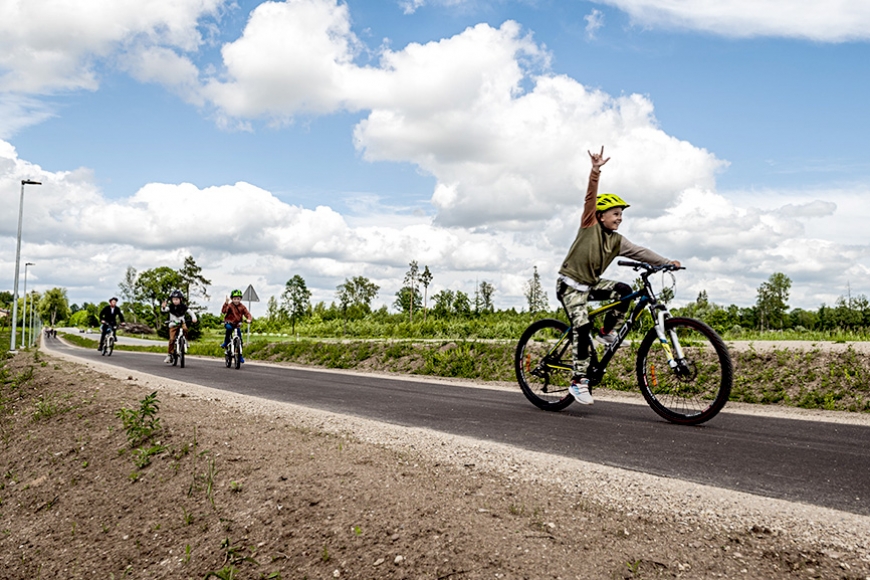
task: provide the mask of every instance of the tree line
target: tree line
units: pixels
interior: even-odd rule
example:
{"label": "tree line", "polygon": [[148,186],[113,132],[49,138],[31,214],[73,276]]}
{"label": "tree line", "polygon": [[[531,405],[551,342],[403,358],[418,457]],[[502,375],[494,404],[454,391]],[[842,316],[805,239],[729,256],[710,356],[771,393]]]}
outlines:
{"label": "tree line", "polygon": [[822,304],[816,311],[797,308],[790,309],[788,303],[793,280],[779,272],[773,274],[757,288],[755,305],[748,307],[740,307],[736,305],[722,306],[709,301],[707,291],[701,291],[695,301],[675,310],[675,314],[698,318],[708,323],[721,333],[739,334],[742,330],[777,331],[791,330],[798,331],[865,331],[870,329],[870,302],[865,294],[853,296],[848,288],[846,295],[838,297],[833,305]]}
{"label": "tree line", "polygon": [[[459,320],[507,318],[534,315],[562,316],[558,303],[552,311],[536,266],[524,286],[525,313],[515,309],[497,310],[494,304],[495,286],[487,280],[477,282],[471,292],[447,289],[430,294],[429,290],[435,275],[427,265],[420,267],[417,261],[411,261],[403,279],[403,286],[393,295],[393,314],[385,304],[375,311],[372,306],[382,288],[365,276],[347,278],[335,288],[334,301],[313,303],[305,279],[297,273],[288,280],[281,295],[268,298],[265,315],[256,322],[257,330],[277,332],[288,329],[294,334],[299,324],[307,325],[337,321],[346,333],[348,323],[370,319],[386,324],[426,325],[428,320]],[[694,317],[705,321],[721,333],[732,336],[745,330],[848,331],[870,330],[870,301],[864,294],[840,296],[832,305],[823,304],[815,311],[788,306],[792,282],[785,274],[777,272],[757,288],[755,305],[747,307],[718,305],[710,301],[704,289],[693,302],[672,310],[675,315]],[[187,256],[178,269],[164,266],[139,272],[130,266],[119,284],[120,305],[127,321],[165,333],[160,305],[174,288],[182,290],[205,328],[222,326],[222,317],[207,312],[203,304],[210,299],[208,290],[212,282],[205,278],[192,256]],[[34,310],[45,325],[97,326],[99,312],[108,302],[75,304],[70,305],[65,288],[54,288],[41,294],[35,291],[28,292],[28,312],[32,301]],[[0,291],[0,306],[11,312],[12,293]],[[24,321],[24,300],[21,296],[18,309],[19,325]],[[674,294],[666,288],[659,295],[668,301]],[[3,328],[11,325],[8,315],[2,318]]]}

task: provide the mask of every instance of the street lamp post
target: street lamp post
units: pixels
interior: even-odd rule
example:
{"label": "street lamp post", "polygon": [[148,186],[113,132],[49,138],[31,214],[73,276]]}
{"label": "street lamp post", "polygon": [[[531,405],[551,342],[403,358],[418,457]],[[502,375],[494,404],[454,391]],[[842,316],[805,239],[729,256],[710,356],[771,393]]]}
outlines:
{"label": "street lamp post", "polygon": [[35,317],[34,313],[35,301],[35,297],[31,296],[30,317],[30,329],[29,338],[30,340],[29,345],[31,345],[38,341],[35,340]]}
{"label": "street lamp post", "polygon": [[13,293],[12,333],[11,334],[11,346],[10,350],[14,352],[16,350],[17,314],[18,286],[20,262],[20,253],[23,215],[24,189],[24,185],[41,185],[41,182],[30,180],[21,180],[21,189],[19,209],[18,229],[16,250],[15,269]]}
{"label": "street lamp post", "polygon": [[25,273],[24,278],[24,287],[23,298],[24,298],[22,318],[22,340],[21,342],[22,346],[26,346],[27,328],[28,328],[27,319],[27,301],[28,297],[27,292],[27,268],[36,264],[27,262],[24,269]]}

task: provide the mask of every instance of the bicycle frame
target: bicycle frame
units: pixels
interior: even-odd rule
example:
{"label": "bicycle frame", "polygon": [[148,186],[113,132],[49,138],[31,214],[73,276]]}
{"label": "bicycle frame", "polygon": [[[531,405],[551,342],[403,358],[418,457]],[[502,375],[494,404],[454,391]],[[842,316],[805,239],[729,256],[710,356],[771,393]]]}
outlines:
{"label": "bicycle frame", "polygon": [[180,354],[180,349],[183,348],[183,341],[187,339],[184,337],[185,333],[184,324],[180,324],[178,327],[178,331],[176,335],[175,342],[175,349],[176,355]]}
{"label": "bicycle frame", "polygon": [[108,340],[109,336],[112,336],[113,340],[117,341],[116,329],[117,328],[107,323],[103,323],[101,326],[101,332],[104,332],[105,339]]}
{"label": "bicycle frame", "polygon": [[[666,334],[664,320],[670,317],[670,312],[665,305],[659,303],[652,289],[648,278],[652,271],[646,271],[641,274],[643,288],[625,296],[618,300],[604,305],[589,312],[589,319],[594,318],[603,313],[625,303],[629,304],[637,298],[637,301],[623,325],[618,329],[613,343],[605,347],[599,361],[594,346],[590,344],[591,362],[586,374],[591,385],[599,384],[610,361],[625,339],[628,333],[644,312],[648,311],[653,321],[659,342],[667,356],[669,367],[677,368],[679,360],[684,358],[678,339],[673,331],[670,337]],[[558,351],[573,332],[573,327],[569,326],[553,347],[548,352],[542,362],[551,368],[559,370],[573,371],[572,367],[550,362],[552,355]]]}
{"label": "bicycle frame", "polygon": [[239,344],[240,346],[238,354],[241,354],[242,333],[240,325],[233,328],[231,333],[230,338],[225,349],[229,351],[229,354],[237,354],[235,351],[235,343],[234,339],[239,337]]}

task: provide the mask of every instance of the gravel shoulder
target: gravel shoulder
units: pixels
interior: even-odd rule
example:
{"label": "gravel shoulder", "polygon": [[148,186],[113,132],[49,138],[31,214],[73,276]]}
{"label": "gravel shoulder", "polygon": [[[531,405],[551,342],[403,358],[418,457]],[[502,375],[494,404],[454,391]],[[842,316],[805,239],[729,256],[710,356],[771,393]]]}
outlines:
{"label": "gravel shoulder", "polygon": [[[131,405],[153,390],[159,392],[164,423],[188,437],[195,424],[220,450],[218,466],[224,473],[217,485],[223,512],[216,520],[234,523],[197,529],[196,539],[183,539],[190,529],[167,526],[153,536],[176,535],[171,558],[161,543],[125,560],[106,547],[113,570],[128,560],[132,577],[202,578],[204,571],[233,561],[216,547],[222,532],[229,538],[244,535],[245,542],[271,558],[271,567],[250,568],[250,579],[274,570],[284,578],[632,578],[639,577],[870,578],[870,517],[766,498],[564,458],[422,429],[408,428],[240,395],[76,359],[54,351],[46,383],[117,401],[124,399]],[[20,553],[29,542],[20,536],[39,532],[39,522],[22,522],[33,510],[21,496],[0,504],[0,526],[9,532],[0,538],[0,563],[33,562]],[[760,413],[812,420],[869,424],[865,415],[729,405],[728,412]],[[172,505],[174,489],[154,492],[158,477],[145,477],[145,483],[119,484],[119,500],[135,513],[138,494],[147,489],[162,503]],[[201,545],[213,541],[215,559],[204,558],[195,574],[181,556],[186,541]],[[52,557],[45,570],[62,570],[54,565],[91,561],[84,552],[74,557]],[[14,449],[3,457],[1,468],[25,472]],[[483,385],[465,381],[446,381],[474,388],[511,389],[509,384]],[[233,495],[229,478],[233,470],[246,491]],[[103,431],[114,418],[88,418]],[[643,402],[629,394],[607,394],[628,402]],[[276,487],[292,485],[293,490],[276,497]],[[40,477],[37,468],[31,465],[31,483]],[[60,503],[52,525],[65,513]],[[83,572],[62,577],[90,577]],[[294,510],[281,514],[281,504]],[[88,489],[74,490],[87,498]],[[50,470],[63,472],[56,462]]]}

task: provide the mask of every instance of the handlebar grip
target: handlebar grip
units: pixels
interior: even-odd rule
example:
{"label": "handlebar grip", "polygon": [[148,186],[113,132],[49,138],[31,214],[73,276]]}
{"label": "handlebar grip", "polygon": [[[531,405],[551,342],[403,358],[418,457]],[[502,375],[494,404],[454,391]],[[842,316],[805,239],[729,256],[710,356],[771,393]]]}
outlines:
{"label": "handlebar grip", "polygon": [[621,266],[634,267],[639,267],[643,266],[643,264],[639,262],[631,261],[621,260],[616,263]]}

